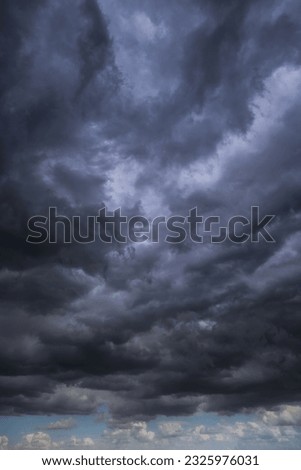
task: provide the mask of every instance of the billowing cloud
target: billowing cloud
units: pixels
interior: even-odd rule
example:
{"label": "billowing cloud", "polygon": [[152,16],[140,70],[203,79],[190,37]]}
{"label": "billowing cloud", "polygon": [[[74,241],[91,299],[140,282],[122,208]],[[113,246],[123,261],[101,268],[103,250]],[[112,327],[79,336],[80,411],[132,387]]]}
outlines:
{"label": "billowing cloud", "polygon": [[262,417],[263,421],[268,425],[277,426],[301,426],[301,407],[292,405],[283,405],[274,410],[268,411],[264,411]]}
{"label": "billowing cloud", "polygon": [[52,441],[49,435],[46,433],[40,431],[33,433],[29,433],[23,436],[22,441],[19,445],[20,448],[25,449],[50,449],[53,445]]}

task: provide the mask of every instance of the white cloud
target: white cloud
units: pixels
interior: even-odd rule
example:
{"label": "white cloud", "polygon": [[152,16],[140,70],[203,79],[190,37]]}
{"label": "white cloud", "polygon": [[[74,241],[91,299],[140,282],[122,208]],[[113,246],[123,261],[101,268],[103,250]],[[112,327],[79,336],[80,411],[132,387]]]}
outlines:
{"label": "white cloud", "polygon": [[192,434],[193,438],[195,438],[202,441],[208,441],[212,436],[209,435],[206,431],[206,429],[204,425],[197,425],[193,430],[191,434]]}
{"label": "white cloud", "polygon": [[262,414],[262,419],[265,424],[269,426],[301,426],[301,406],[284,405],[273,411],[264,411]]}
{"label": "white cloud", "polygon": [[[40,432],[28,433],[23,436],[21,441],[14,447],[17,449],[53,449],[76,448],[90,448],[95,447],[95,443],[93,439],[89,436],[85,437],[81,437],[73,436],[67,439],[63,439],[60,441],[53,441],[49,434],[44,432],[38,431]],[[4,444],[5,446],[5,439]]]}
{"label": "white cloud", "polygon": [[81,448],[94,447],[95,445],[95,444],[94,440],[90,437],[79,438],[75,436],[72,436],[70,440],[71,446],[74,447]]}
{"label": "white cloud", "polygon": [[159,427],[160,431],[164,437],[170,437],[177,436],[183,432],[183,429],[181,423],[177,422],[165,422],[159,425]]}
{"label": "white cloud", "polygon": [[155,441],[155,433],[149,430],[146,422],[142,421],[137,422],[133,422],[127,425],[126,427],[116,428],[112,430],[106,430],[104,434],[107,441],[119,446],[128,445],[134,445],[138,443],[149,443]]}
{"label": "white cloud", "polygon": [[55,430],[70,429],[76,426],[76,423],[74,419],[73,418],[69,418],[67,419],[62,419],[55,422],[49,423],[46,428],[46,429],[51,430]]}
{"label": "white cloud", "polygon": [[46,433],[40,431],[38,432],[26,434],[22,437],[22,441],[17,446],[17,448],[26,449],[49,449],[53,448],[53,444],[50,436]]}
{"label": "white cloud", "polygon": [[132,433],[134,437],[138,440],[145,441],[151,441],[155,438],[155,433],[151,431],[148,430],[147,425],[145,422],[136,422],[138,423],[133,423],[132,428]]}
{"label": "white cloud", "polygon": [[7,449],[9,440],[8,441],[8,437],[6,435],[2,435],[1,437],[0,435],[0,449],[2,450]]}

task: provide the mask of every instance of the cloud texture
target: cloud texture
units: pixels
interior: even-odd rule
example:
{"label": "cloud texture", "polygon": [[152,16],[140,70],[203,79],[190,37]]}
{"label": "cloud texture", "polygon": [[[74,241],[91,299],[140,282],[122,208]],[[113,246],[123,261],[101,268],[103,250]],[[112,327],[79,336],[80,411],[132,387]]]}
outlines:
{"label": "cloud texture", "polygon": [[[154,436],[145,423],[158,415],[171,416],[191,415],[201,410],[225,414],[265,409],[264,422],[300,424],[300,418],[287,415],[301,400],[301,353],[300,280],[301,276],[300,111],[301,92],[300,3],[296,0],[240,1],[196,0],[104,2],[93,0],[35,1],[3,0],[1,7],[0,141],[1,155],[1,224],[0,407],[1,414],[92,414],[107,406],[113,423],[137,423],[127,431],[152,441]],[[187,241],[179,245],[155,244],[52,244],[32,245],[26,243],[28,217],[37,214],[47,214],[49,206],[57,206],[59,214],[89,216],[105,205],[111,210],[121,207],[126,214],[147,216],[185,214],[194,206],[204,215],[221,215],[224,220],[236,214],[248,215],[251,205],[259,205],[263,212],[276,215],[272,230],[277,243],[197,245]],[[37,439],[41,448],[49,446],[48,434],[42,431],[24,438],[30,448]],[[166,424],[163,430],[169,437],[180,432],[182,426]],[[73,421],[52,422],[52,427],[73,427]],[[274,411],[289,405],[288,413]],[[7,446],[5,435],[0,441],[2,447]]]}

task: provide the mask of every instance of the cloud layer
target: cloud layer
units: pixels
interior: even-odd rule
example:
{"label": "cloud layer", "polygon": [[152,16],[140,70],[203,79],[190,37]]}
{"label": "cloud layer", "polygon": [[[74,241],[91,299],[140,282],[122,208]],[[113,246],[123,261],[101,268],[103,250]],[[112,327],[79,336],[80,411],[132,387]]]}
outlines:
{"label": "cloud layer", "polygon": [[[301,97],[300,4],[297,0],[257,2],[232,0],[228,2],[191,0],[170,2],[73,0],[55,1],[3,1],[0,46],[2,51],[0,87],[1,165],[1,247],[0,382],[2,414],[89,414],[107,406],[113,424],[137,423],[128,432],[152,441],[154,436],[145,423],[159,415],[172,416],[190,415],[202,410],[224,414],[265,409],[264,422],[279,426],[301,421],[286,412],[274,414],[280,405],[292,410],[301,401],[300,238],[301,205],[300,188],[300,101]],[[250,205],[259,205],[263,213],[276,214],[272,229],[276,243],[199,245],[186,241],[180,245],[154,244],[54,244],[30,245],[26,242],[28,218],[36,214],[47,215],[49,206],[56,206],[63,215],[94,215],[103,205],[113,210],[120,206],[127,215],[184,215],[194,206],[204,215],[220,215],[224,220],[236,214],[249,215]],[[45,430],[24,437],[29,448],[37,440],[45,447],[51,446]],[[169,436],[181,432],[181,426],[167,424],[161,429]],[[74,424],[63,420],[50,424],[60,430]],[[7,446],[5,436],[0,438],[0,446]]]}

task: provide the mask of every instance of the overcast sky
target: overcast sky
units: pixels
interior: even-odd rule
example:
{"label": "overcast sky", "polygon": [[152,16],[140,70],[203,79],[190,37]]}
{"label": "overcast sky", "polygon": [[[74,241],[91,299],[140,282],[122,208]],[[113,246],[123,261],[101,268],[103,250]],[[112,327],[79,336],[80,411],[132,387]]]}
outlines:
{"label": "overcast sky", "polygon": [[[1,0],[0,75],[1,223],[0,320],[0,448],[299,448],[301,436],[301,253],[301,133],[301,4],[299,0],[25,0]],[[111,211],[121,206],[124,215],[186,215],[193,206],[204,216],[219,215],[225,220],[237,213],[248,217],[251,205],[258,205],[262,213],[275,215],[271,228],[276,242],[205,244],[130,243],[52,244],[28,245],[27,219],[36,214],[47,215],[49,206],[57,206],[59,214],[88,216],[105,206]]]}

